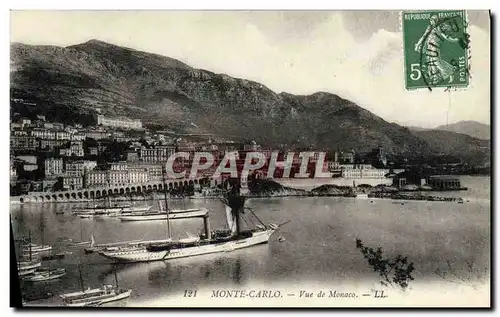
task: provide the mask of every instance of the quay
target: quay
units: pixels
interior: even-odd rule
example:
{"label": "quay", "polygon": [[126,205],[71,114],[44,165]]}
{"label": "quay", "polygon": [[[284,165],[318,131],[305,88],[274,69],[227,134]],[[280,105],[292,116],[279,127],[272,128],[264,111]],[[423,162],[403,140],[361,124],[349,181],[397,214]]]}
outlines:
{"label": "quay", "polygon": [[123,196],[136,194],[137,195],[148,194],[154,192],[162,192],[166,189],[176,189],[192,185],[197,186],[212,186],[217,185],[217,180],[204,178],[195,178],[179,180],[166,180],[165,183],[159,181],[136,184],[128,184],[124,186],[117,186],[95,187],[72,190],[48,192],[29,192],[25,195],[11,197],[11,204],[38,203],[84,202],[103,198],[110,196]]}

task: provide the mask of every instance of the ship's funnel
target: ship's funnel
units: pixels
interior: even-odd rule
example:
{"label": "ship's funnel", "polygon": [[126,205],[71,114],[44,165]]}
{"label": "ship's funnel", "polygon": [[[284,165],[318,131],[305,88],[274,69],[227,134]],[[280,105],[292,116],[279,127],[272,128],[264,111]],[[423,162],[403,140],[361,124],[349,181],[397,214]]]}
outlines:
{"label": "ship's funnel", "polygon": [[241,226],[239,219],[240,219],[239,214],[245,212],[245,196],[240,196],[239,187],[236,185],[232,186],[223,199],[221,199],[226,206],[226,216],[229,229],[231,230],[233,234],[239,234]]}

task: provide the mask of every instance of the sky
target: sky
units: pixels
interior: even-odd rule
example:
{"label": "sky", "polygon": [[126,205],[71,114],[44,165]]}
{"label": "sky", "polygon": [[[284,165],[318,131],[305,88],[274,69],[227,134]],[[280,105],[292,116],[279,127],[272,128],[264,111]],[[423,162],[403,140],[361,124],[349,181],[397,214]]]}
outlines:
{"label": "sky", "polygon": [[490,14],[486,11],[467,11],[471,44],[471,78],[469,87],[463,90],[446,92],[442,89],[410,91],[405,90],[400,12],[394,11],[11,11],[11,42],[65,46],[81,43],[94,39],[175,58],[191,66],[259,82],[276,92],[284,91],[295,94],[309,94],[319,91],[334,93],[350,100],[390,122],[411,126],[430,128],[463,120],[472,120],[490,124]]}

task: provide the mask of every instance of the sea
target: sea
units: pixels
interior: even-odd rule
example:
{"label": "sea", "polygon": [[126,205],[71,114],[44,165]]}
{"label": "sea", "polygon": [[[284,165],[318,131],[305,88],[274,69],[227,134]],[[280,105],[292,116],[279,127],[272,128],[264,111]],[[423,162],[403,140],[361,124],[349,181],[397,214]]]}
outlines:
{"label": "sea", "polygon": [[[150,240],[167,238],[167,221],[123,222],[116,218],[96,219],[82,219],[71,214],[69,210],[75,204],[28,204],[11,206],[11,224],[15,240],[30,236],[33,243],[53,245],[54,253],[66,251],[73,252],[63,259],[43,262],[45,268],[65,268],[68,274],[57,280],[42,282],[19,282],[23,300],[34,305],[60,305],[57,295],[89,288],[99,287],[104,283],[132,289],[132,294],[129,300],[108,304],[112,306],[143,307],[188,306],[227,306],[227,299],[213,298],[218,290],[268,290],[290,301],[299,295],[299,288],[315,291],[324,285],[334,286],[339,290],[359,291],[360,285],[379,285],[380,278],[356,247],[356,239],[361,239],[364,245],[375,249],[381,246],[384,256],[391,258],[401,255],[414,264],[413,279],[409,285],[428,287],[438,282],[451,290],[458,284],[473,287],[489,284],[490,270],[490,194],[490,176],[460,176],[461,183],[469,190],[441,193],[447,196],[462,197],[465,202],[398,201],[387,199],[363,199],[336,197],[285,197],[248,199],[247,204],[264,223],[286,223],[270,238],[269,243],[235,251],[160,262],[116,264],[96,254],[85,254],[82,247],[71,246],[71,242],[89,241],[92,234],[97,244],[143,239]],[[211,228],[223,228],[225,224],[224,204],[217,199],[185,199],[168,201],[171,208],[209,207]],[[187,238],[187,233],[196,234],[204,227],[200,219],[172,220],[170,226],[172,238]],[[280,301],[270,298],[263,305],[272,306]],[[191,302],[193,294],[200,300]]]}

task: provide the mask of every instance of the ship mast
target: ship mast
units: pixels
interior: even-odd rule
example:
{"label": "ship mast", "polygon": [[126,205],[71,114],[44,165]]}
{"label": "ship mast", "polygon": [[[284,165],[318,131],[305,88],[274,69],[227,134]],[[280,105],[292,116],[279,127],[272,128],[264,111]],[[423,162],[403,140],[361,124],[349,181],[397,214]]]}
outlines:
{"label": "ship mast", "polygon": [[165,170],[166,169],[162,168],[162,179],[164,194],[165,207],[165,211],[167,214],[167,231],[169,240],[171,238],[170,225],[169,216],[169,212],[167,198],[167,190],[165,180]]}
{"label": "ship mast", "polygon": [[29,260],[31,263],[32,259],[32,249],[31,236],[31,232],[29,229]]}
{"label": "ship mast", "polygon": [[116,271],[114,272],[115,280],[116,288],[118,288],[118,282],[117,275]]}
{"label": "ship mast", "polygon": [[84,287],[82,274],[81,270],[81,266],[79,265],[78,264],[79,274],[80,283],[82,290],[83,294],[85,291]]}
{"label": "ship mast", "polygon": [[41,243],[43,247],[44,244],[44,229],[45,225],[43,215],[43,213],[40,213],[40,222],[41,238]]}
{"label": "ship mast", "polygon": [[227,194],[227,198],[228,204],[231,209],[235,219],[236,225],[236,236],[239,236],[241,231],[240,217],[240,213],[243,212],[244,205],[245,201],[245,197],[240,195],[240,189],[237,183],[231,186],[231,187]]}

